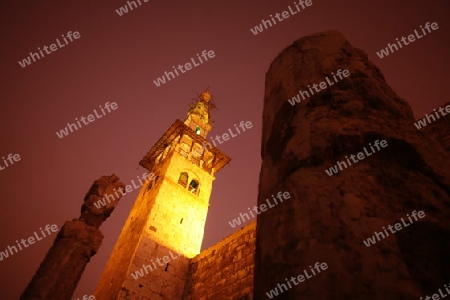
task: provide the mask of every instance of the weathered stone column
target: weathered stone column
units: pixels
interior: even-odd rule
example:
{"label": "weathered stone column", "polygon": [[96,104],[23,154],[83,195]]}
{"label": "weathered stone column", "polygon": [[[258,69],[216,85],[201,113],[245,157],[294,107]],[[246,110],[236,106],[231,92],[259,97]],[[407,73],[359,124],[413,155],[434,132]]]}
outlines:
{"label": "weathered stone column", "polygon": [[95,181],[86,195],[81,210],[81,216],[77,219],[65,223],[58,234],[53,245],[47,254],[33,278],[22,295],[20,299],[25,300],[46,300],[50,299],[55,300],[69,300],[73,293],[85,268],[91,257],[95,255],[102,242],[103,236],[99,229],[100,225],[109,217],[120,199],[114,196],[116,200],[96,208],[94,203],[103,198],[107,194],[114,195],[114,190],[125,187],[116,175],[104,176]]}
{"label": "weathered stone column", "polygon": [[[279,192],[289,191],[291,198],[258,215],[257,228],[254,299],[268,299],[266,293],[283,283],[288,287],[276,299],[415,299],[436,293],[450,281],[450,261],[447,256],[450,245],[450,168],[449,153],[425,132],[416,130],[411,107],[388,86],[381,71],[369,61],[366,53],[353,47],[338,31],[328,31],[299,39],[286,49],[273,61],[267,74],[263,118],[262,166],[260,177],[258,204],[263,204]],[[377,140],[386,140],[388,146],[330,176],[324,171],[361,151]],[[426,216],[368,247],[362,242],[390,225],[394,226],[403,218],[409,223],[407,216],[413,212],[423,211]],[[326,76],[333,84],[292,106],[288,101],[301,91],[309,91],[308,87],[325,81]],[[329,268],[310,278],[305,278],[304,269],[311,275],[310,267],[317,262],[327,264]],[[331,75],[339,70],[349,70],[350,76],[336,82]],[[304,274],[304,281],[289,287],[286,280]]]}

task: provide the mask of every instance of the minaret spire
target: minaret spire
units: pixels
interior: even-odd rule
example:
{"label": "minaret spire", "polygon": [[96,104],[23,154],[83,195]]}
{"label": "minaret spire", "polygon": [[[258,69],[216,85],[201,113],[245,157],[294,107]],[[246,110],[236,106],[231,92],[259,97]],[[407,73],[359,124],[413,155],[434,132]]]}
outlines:
{"label": "minaret spire", "polygon": [[182,299],[184,285],[188,280],[189,260],[200,253],[204,231],[215,174],[232,160],[219,149],[206,141],[206,135],[211,129],[210,110],[215,107],[209,89],[199,95],[195,102],[190,107],[185,121],[177,120],[163,134],[142,159],[139,164],[151,174],[145,182],[141,182],[141,189],[126,222],[98,284],[94,296],[99,299]]}
{"label": "minaret spire", "polygon": [[213,123],[210,117],[210,111],[215,108],[209,88],[209,87],[201,93],[196,101],[196,102],[190,104],[186,120],[183,122],[189,127],[197,134],[205,138],[206,139],[208,133],[212,128]]}

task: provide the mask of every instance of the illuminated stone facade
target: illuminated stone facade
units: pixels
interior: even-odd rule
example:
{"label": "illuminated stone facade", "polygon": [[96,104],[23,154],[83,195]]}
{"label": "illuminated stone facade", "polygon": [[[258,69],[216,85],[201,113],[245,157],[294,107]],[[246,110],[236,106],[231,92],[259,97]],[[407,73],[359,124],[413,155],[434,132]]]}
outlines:
{"label": "illuminated stone facade", "polygon": [[[126,299],[182,299],[185,283],[190,288],[185,299],[211,299],[200,289],[196,288],[195,278],[204,278],[198,266],[199,261],[211,270],[212,260],[211,254],[205,256],[207,264],[203,258],[194,259],[195,271],[190,266],[190,259],[199,254],[203,238],[205,222],[215,173],[228,164],[230,158],[213,146],[206,148],[202,147],[212,126],[210,121],[211,97],[208,92],[203,92],[195,103],[191,104],[187,119],[183,122],[178,119],[140,161],[140,165],[156,175],[154,180],[149,180],[143,185],[101,277],[94,294],[97,300]],[[234,238],[226,239],[217,245],[218,251],[231,250],[225,244],[228,239],[235,247],[238,239],[244,241],[248,264],[253,264],[254,240],[254,224],[250,230],[253,234],[247,229],[234,234]],[[245,285],[252,286],[252,266],[243,267],[248,273]],[[211,281],[202,285],[207,288],[215,285]],[[238,255],[234,249],[234,253],[227,251],[229,255]],[[246,235],[245,240],[239,239],[240,235]],[[219,285],[224,285],[225,280],[220,280]]]}
{"label": "illuminated stone facade", "polygon": [[190,266],[182,300],[212,299],[210,300],[248,300],[252,299],[253,287],[254,262],[256,235],[256,219],[254,221],[225,238],[215,245],[203,251],[198,255],[190,260]]}

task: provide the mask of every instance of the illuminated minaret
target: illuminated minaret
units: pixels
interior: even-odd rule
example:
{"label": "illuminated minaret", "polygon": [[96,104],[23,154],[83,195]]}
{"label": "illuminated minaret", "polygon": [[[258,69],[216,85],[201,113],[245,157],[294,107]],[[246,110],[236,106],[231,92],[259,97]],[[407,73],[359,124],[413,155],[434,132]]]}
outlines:
{"label": "illuminated minaret", "polygon": [[200,253],[212,187],[216,172],[229,163],[231,159],[214,146],[203,148],[207,136],[212,127],[210,119],[210,111],[213,107],[210,93],[206,89],[190,107],[185,121],[176,120],[144,157],[139,164],[155,175],[148,180],[142,187],[104,270],[94,294],[97,300],[126,299],[181,299],[188,269],[189,259]]}

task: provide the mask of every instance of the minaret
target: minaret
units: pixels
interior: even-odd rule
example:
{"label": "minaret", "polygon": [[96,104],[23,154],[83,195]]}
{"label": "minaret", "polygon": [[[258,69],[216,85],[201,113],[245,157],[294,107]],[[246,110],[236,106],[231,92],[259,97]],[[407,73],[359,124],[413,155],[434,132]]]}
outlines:
{"label": "minaret", "polygon": [[207,133],[211,130],[210,111],[214,107],[210,93],[206,89],[190,107],[185,121],[176,120],[144,157],[139,164],[149,171],[148,179],[143,185],[101,277],[94,294],[97,300],[126,299],[172,299],[181,300],[188,267],[189,259],[200,253],[211,191],[216,172],[229,163],[230,158],[206,141]]}

